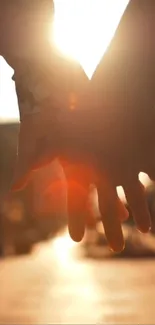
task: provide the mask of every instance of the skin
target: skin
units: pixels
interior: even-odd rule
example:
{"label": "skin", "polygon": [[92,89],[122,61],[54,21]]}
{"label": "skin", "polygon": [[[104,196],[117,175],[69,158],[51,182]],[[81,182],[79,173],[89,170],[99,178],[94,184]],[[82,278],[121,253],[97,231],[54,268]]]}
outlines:
{"label": "skin", "polygon": [[[64,109],[58,114],[51,114],[49,119],[49,103],[53,104],[52,97],[46,102],[40,102],[45,109],[36,114],[25,116],[21,119],[17,163],[13,190],[19,190],[27,184],[28,180],[32,177],[33,171],[49,163],[55,157],[59,157],[65,171],[68,187],[68,219],[70,236],[76,241],[80,241],[84,233],[86,222],[86,216],[89,212],[88,199],[90,184],[95,184],[98,191],[100,212],[108,243],[113,250],[118,252],[122,250],[124,246],[121,223],[127,216],[127,212],[118,198],[116,191],[116,185],[122,185],[124,190],[138,229],[144,233],[150,230],[150,218],[145,199],[144,190],[138,179],[138,173],[142,171],[147,172],[154,179],[154,109],[154,96],[153,92],[154,78],[153,62],[154,46],[153,41],[151,41],[152,33],[153,16],[155,4],[154,0],[131,0],[118,28],[114,38],[104,57],[101,61],[89,85],[79,67],[75,71],[73,62],[72,68],[57,71],[57,81],[65,75],[61,90],[64,89],[66,77],[70,82],[63,99],[69,98],[72,87],[72,80],[77,80],[75,91],[86,105],[81,109],[78,105],[71,109],[70,103],[63,105]],[[77,83],[78,79],[85,90],[87,101],[82,97],[80,87]],[[40,62],[44,62],[44,54],[38,61],[39,68]],[[143,34],[149,42],[143,42]],[[49,69],[50,64],[45,66],[50,76]],[[58,67],[62,61],[60,57]],[[15,78],[17,88],[17,82]]]}

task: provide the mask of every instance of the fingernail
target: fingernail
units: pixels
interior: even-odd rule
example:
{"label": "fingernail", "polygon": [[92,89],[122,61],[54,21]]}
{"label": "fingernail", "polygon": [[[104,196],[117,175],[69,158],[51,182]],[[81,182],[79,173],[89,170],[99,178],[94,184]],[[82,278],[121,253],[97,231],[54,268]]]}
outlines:
{"label": "fingernail", "polygon": [[151,232],[151,227],[152,229],[151,225],[149,226],[143,226],[145,227],[141,226],[137,226],[138,233],[139,232],[144,234],[149,232],[150,230]]}
{"label": "fingernail", "polygon": [[124,250],[125,246],[125,244],[124,240],[121,240],[121,241],[113,243],[111,243],[109,247],[112,252],[116,253],[120,253]]}

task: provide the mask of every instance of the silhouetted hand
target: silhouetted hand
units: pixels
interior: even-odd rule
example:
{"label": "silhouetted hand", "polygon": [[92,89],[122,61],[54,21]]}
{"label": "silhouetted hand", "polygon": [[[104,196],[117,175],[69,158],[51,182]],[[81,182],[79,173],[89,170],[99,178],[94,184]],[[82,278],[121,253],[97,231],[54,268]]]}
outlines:
{"label": "silhouetted hand", "polygon": [[[147,154],[151,153],[152,148],[149,141],[147,151],[141,147],[141,142],[132,147],[130,141],[125,142],[123,146],[121,140],[115,136],[110,142],[111,145],[108,151],[103,148],[107,148],[108,138],[106,133],[102,139],[103,149],[100,142],[103,130],[99,128],[99,123],[96,132],[94,132],[96,127],[96,111],[93,117],[88,119],[88,112],[80,111],[75,111],[68,115],[68,122],[63,120],[61,131],[62,138],[60,142],[59,153],[59,157],[64,168],[67,180],[68,188],[68,199],[69,229],[71,237],[78,242],[82,239],[86,222],[86,215],[91,212],[88,203],[88,198],[90,185],[93,184],[97,187],[99,200],[99,206],[105,231],[109,244],[114,250],[119,251],[124,247],[123,239],[121,227],[121,222],[127,218],[127,212],[118,198],[116,191],[116,186],[121,185],[123,186],[128,202],[132,210],[133,215],[138,228],[143,232],[147,232],[150,227],[150,218],[145,198],[144,190],[142,185],[137,178],[140,171],[144,171],[149,173],[151,160]],[[44,143],[43,147],[39,149],[35,160],[34,169],[43,166],[51,161],[53,157],[52,146],[53,140],[49,137]],[[114,142],[116,146],[111,154]],[[145,170],[141,167],[145,164]],[[85,130],[85,138],[83,135]]]}
{"label": "silhouetted hand", "polygon": [[[19,157],[20,158],[18,167],[23,177],[19,177],[14,189],[19,189],[26,184],[33,171],[51,162],[54,157],[59,157],[64,169],[66,175],[68,187],[68,201],[69,229],[71,237],[76,241],[80,241],[83,237],[86,220],[86,215],[91,212],[88,205],[89,188],[91,184],[95,184],[98,190],[99,204],[106,235],[110,245],[114,250],[119,251],[122,249],[124,244],[121,227],[121,223],[127,216],[127,212],[118,198],[116,191],[116,186],[122,184],[129,204],[132,210],[138,228],[143,232],[147,232],[150,227],[150,220],[143,188],[138,179],[138,175],[141,170],[149,173],[150,169],[149,165],[151,160],[147,154],[149,148],[151,153],[150,143],[148,143],[148,148],[141,148],[141,141],[138,145],[137,136],[135,139],[136,145],[131,147],[130,136],[123,144],[120,138],[115,135],[112,140],[112,133],[110,132],[111,138],[109,143],[108,136],[110,129],[107,134],[103,132],[104,121],[102,124],[97,123],[98,118],[95,109],[92,115],[84,110],[78,111],[66,112],[65,119],[59,120],[59,127],[61,132],[55,133],[51,132],[48,136],[36,141],[32,151],[24,151],[30,147],[24,145],[24,129],[21,122],[21,130],[23,133],[23,140],[21,136],[21,149]],[[25,136],[29,128],[29,132],[34,140],[34,125],[29,122],[27,126],[25,123]],[[141,166],[145,165],[145,171]]]}
{"label": "silhouetted hand", "polygon": [[[69,230],[72,238],[77,241],[81,240],[84,232],[85,224],[85,216],[89,211],[87,200],[90,184],[95,184],[98,191],[100,209],[107,239],[111,247],[116,251],[120,251],[124,245],[121,227],[121,220],[126,218],[126,212],[116,194],[116,185],[122,185],[135,220],[139,229],[146,233],[150,227],[150,219],[145,199],[143,188],[138,179],[139,171],[147,172],[153,179],[154,175],[154,155],[153,151],[154,143],[154,75],[154,64],[153,22],[154,0],[131,0],[112,42],[90,83],[89,84],[83,76],[79,78],[76,73],[74,80],[83,80],[82,85],[73,87],[70,77],[67,90],[65,94],[66,101],[64,101],[64,94],[61,98],[64,104],[56,107],[64,107],[63,111],[53,113],[53,102],[51,97],[40,103],[45,109],[33,115],[27,115],[21,122],[21,128],[19,138],[19,151],[15,189],[20,189],[28,180],[32,171],[48,163],[55,157],[59,157],[65,169],[68,185]],[[57,84],[59,87],[60,75],[65,76],[64,72],[57,74]],[[79,103],[74,102],[73,92],[80,99]],[[143,38],[144,34],[147,41],[144,46]],[[54,94],[58,98],[57,94],[62,94],[56,90]],[[49,108],[52,102],[51,115]],[[65,83],[61,82],[63,90]],[[77,108],[72,111],[67,108]],[[68,76],[68,69],[67,73],[63,80]]]}

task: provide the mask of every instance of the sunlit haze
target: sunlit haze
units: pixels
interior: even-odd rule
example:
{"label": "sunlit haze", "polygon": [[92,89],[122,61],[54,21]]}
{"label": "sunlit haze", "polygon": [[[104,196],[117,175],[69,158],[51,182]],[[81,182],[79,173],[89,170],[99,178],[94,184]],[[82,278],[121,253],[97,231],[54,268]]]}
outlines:
{"label": "sunlit haze", "polygon": [[130,0],[55,0],[55,18],[54,31],[55,41],[59,49],[66,55],[80,62],[86,73],[90,79],[96,67],[107,48],[113,36],[121,18],[129,1]]}
{"label": "sunlit haze", "polygon": [[3,58],[0,55],[0,122],[2,123],[16,121],[19,119],[19,114],[17,98],[15,90],[15,85],[13,80],[12,79],[13,71]]}

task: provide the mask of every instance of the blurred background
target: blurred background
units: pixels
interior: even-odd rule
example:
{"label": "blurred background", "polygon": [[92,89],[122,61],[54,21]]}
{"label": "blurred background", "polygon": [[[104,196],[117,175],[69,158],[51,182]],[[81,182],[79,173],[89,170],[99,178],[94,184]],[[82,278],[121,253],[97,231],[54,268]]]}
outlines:
{"label": "blurred background", "polygon": [[[155,324],[155,311],[154,307],[155,293],[155,186],[144,173],[140,177],[146,189],[146,195],[153,224],[152,233],[145,235],[140,234],[133,226],[131,212],[129,220],[123,224],[123,230],[126,242],[126,249],[120,254],[114,254],[107,246],[100,218],[96,189],[92,186],[90,196],[96,218],[88,221],[85,237],[81,244],[75,244],[69,237],[67,231],[67,218],[65,177],[61,166],[56,159],[48,166],[35,173],[35,177],[23,191],[13,194],[6,198],[6,194],[13,174],[19,126],[18,107],[14,84],[12,80],[13,71],[7,64],[4,59],[0,57],[0,183],[0,276],[0,324],[123,324]],[[100,58],[103,54],[110,41],[128,2],[122,0],[117,2],[116,10],[114,10],[114,1],[96,0],[91,2],[88,28],[81,43],[76,44],[70,49],[71,39],[68,32],[74,29],[76,35],[78,30],[77,25],[73,26],[75,12],[75,8],[70,1],[60,1],[55,1],[56,9],[56,28],[55,37],[57,45],[66,54],[74,57],[80,61],[90,78]],[[96,37],[96,44],[92,46],[92,33],[90,38],[87,34],[91,27],[95,9],[98,22],[94,26],[100,28],[102,22],[106,23],[105,31],[108,31],[103,45]],[[64,179],[63,185],[53,191],[50,184]],[[64,43],[61,36],[65,25],[68,38]],[[84,2],[73,0],[81,15],[81,6]],[[121,188],[118,188],[118,193],[128,208]],[[82,7],[85,11],[84,16],[88,11],[88,4],[86,0],[87,5]],[[104,5],[104,10],[104,19],[99,14]],[[89,54],[92,48],[95,49],[91,59]],[[81,28],[85,29],[81,19]],[[72,29],[68,27],[72,24]]]}

